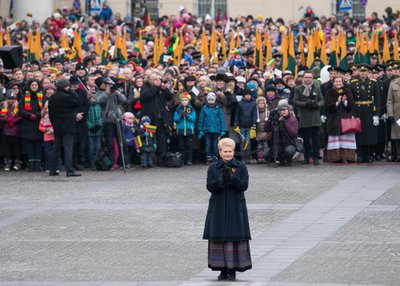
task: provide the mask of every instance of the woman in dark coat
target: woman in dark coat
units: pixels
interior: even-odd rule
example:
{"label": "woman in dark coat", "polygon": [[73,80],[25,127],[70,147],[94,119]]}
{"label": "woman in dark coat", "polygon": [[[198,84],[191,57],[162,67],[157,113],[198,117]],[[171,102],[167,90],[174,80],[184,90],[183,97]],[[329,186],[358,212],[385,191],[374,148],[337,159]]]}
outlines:
{"label": "woman in dark coat", "polygon": [[41,111],[43,107],[43,93],[40,89],[40,83],[36,80],[32,80],[27,85],[27,89],[23,94],[19,102],[19,108],[22,119],[21,129],[21,138],[25,140],[28,154],[29,166],[29,171],[40,171],[40,165],[42,153],[42,144],[43,134],[39,129],[39,125],[41,117]]}
{"label": "woman in dark coat", "polygon": [[225,280],[234,281],[236,278],[236,271],[242,272],[252,268],[249,241],[251,237],[246,202],[244,194],[248,187],[249,179],[246,165],[234,158],[235,142],[229,138],[223,138],[218,144],[220,159],[210,165],[207,175],[207,189],[211,192],[203,236],[203,239],[209,240],[208,247],[208,267],[215,271],[221,271],[218,280]]}
{"label": "woman in dark coat", "polygon": [[333,77],[333,88],[328,91],[325,98],[325,109],[327,113],[327,126],[326,130],[328,137],[328,142],[325,153],[324,160],[327,162],[340,162],[344,163],[356,161],[356,142],[355,133],[342,134],[340,130],[340,122],[342,118],[347,118],[352,116],[353,112],[354,101],[351,92],[349,88],[344,87],[342,77]]}

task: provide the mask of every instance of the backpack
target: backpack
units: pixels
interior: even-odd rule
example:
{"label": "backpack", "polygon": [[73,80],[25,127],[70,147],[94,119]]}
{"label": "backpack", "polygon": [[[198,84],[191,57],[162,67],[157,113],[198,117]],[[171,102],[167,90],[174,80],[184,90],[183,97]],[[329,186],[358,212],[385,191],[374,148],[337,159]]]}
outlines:
{"label": "backpack", "polygon": [[166,153],[165,162],[167,167],[182,167],[184,162],[183,163],[183,158],[182,154],[178,152],[175,153],[169,152]]}
{"label": "backpack", "polygon": [[111,169],[112,167],[113,162],[111,159],[108,149],[104,147],[101,147],[97,152],[96,154],[95,161],[96,170],[103,171],[107,171]]}

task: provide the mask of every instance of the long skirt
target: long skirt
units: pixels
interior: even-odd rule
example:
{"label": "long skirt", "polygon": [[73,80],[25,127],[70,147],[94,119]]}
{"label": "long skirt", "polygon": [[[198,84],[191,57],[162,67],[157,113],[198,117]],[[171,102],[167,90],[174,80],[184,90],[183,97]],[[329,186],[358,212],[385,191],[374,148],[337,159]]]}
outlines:
{"label": "long skirt", "polygon": [[329,135],[328,140],[326,151],[324,156],[326,162],[336,162],[341,160],[344,161],[349,161],[353,162],[356,161],[356,151],[357,147],[356,143],[355,134],[353,133],[349,133],[347,134],[342,134],[338,136]]}
{"label": "long skirt", "polygon": [[252,268],[251,256],[250,251],[249,241],[248,240],[244,241],[226,242],[213,241],[209,241],[208,246],[208,267],[215,271],[229,269],[241,272],[245,271]]}

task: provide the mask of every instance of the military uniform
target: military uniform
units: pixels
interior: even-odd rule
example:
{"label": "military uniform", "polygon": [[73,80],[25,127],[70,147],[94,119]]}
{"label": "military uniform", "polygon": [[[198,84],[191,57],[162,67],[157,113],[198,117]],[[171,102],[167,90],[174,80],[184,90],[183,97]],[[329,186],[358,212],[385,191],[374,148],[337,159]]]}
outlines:
{"label": "military uniform", "polygon": [[373,125],[373,116],[377,116],[379,115],[381,103],[380,102],[381,99],[378,85],[376,80],[366,78],[362,79],[359,77],[351,81],[351,91],[355,102],[354,106],[355,116],[360,118],[362,126],[362,132],[356,134],[357,150],[359,161],[364,162],[373,162],[373,145],[377,144],[377,127]]}

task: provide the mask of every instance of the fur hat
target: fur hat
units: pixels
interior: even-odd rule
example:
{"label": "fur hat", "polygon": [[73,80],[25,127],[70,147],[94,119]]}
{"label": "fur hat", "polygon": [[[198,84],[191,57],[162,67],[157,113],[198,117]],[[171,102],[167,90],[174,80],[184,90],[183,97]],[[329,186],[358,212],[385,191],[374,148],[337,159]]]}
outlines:
{"label": "fur hat", "polygon": [[[260,121],[260,111],[258,107],[258,103],[263,101],[266,105],[266,98],[262,96],[259,96],[258,98],[257,96],[256,103],[257,118],[256,122],[259,123]],[[265,106],[265,111],[266,109],[265,116],[264,120],[267,121],[268,119],[269,112],[268,111],[267,106]]]}

